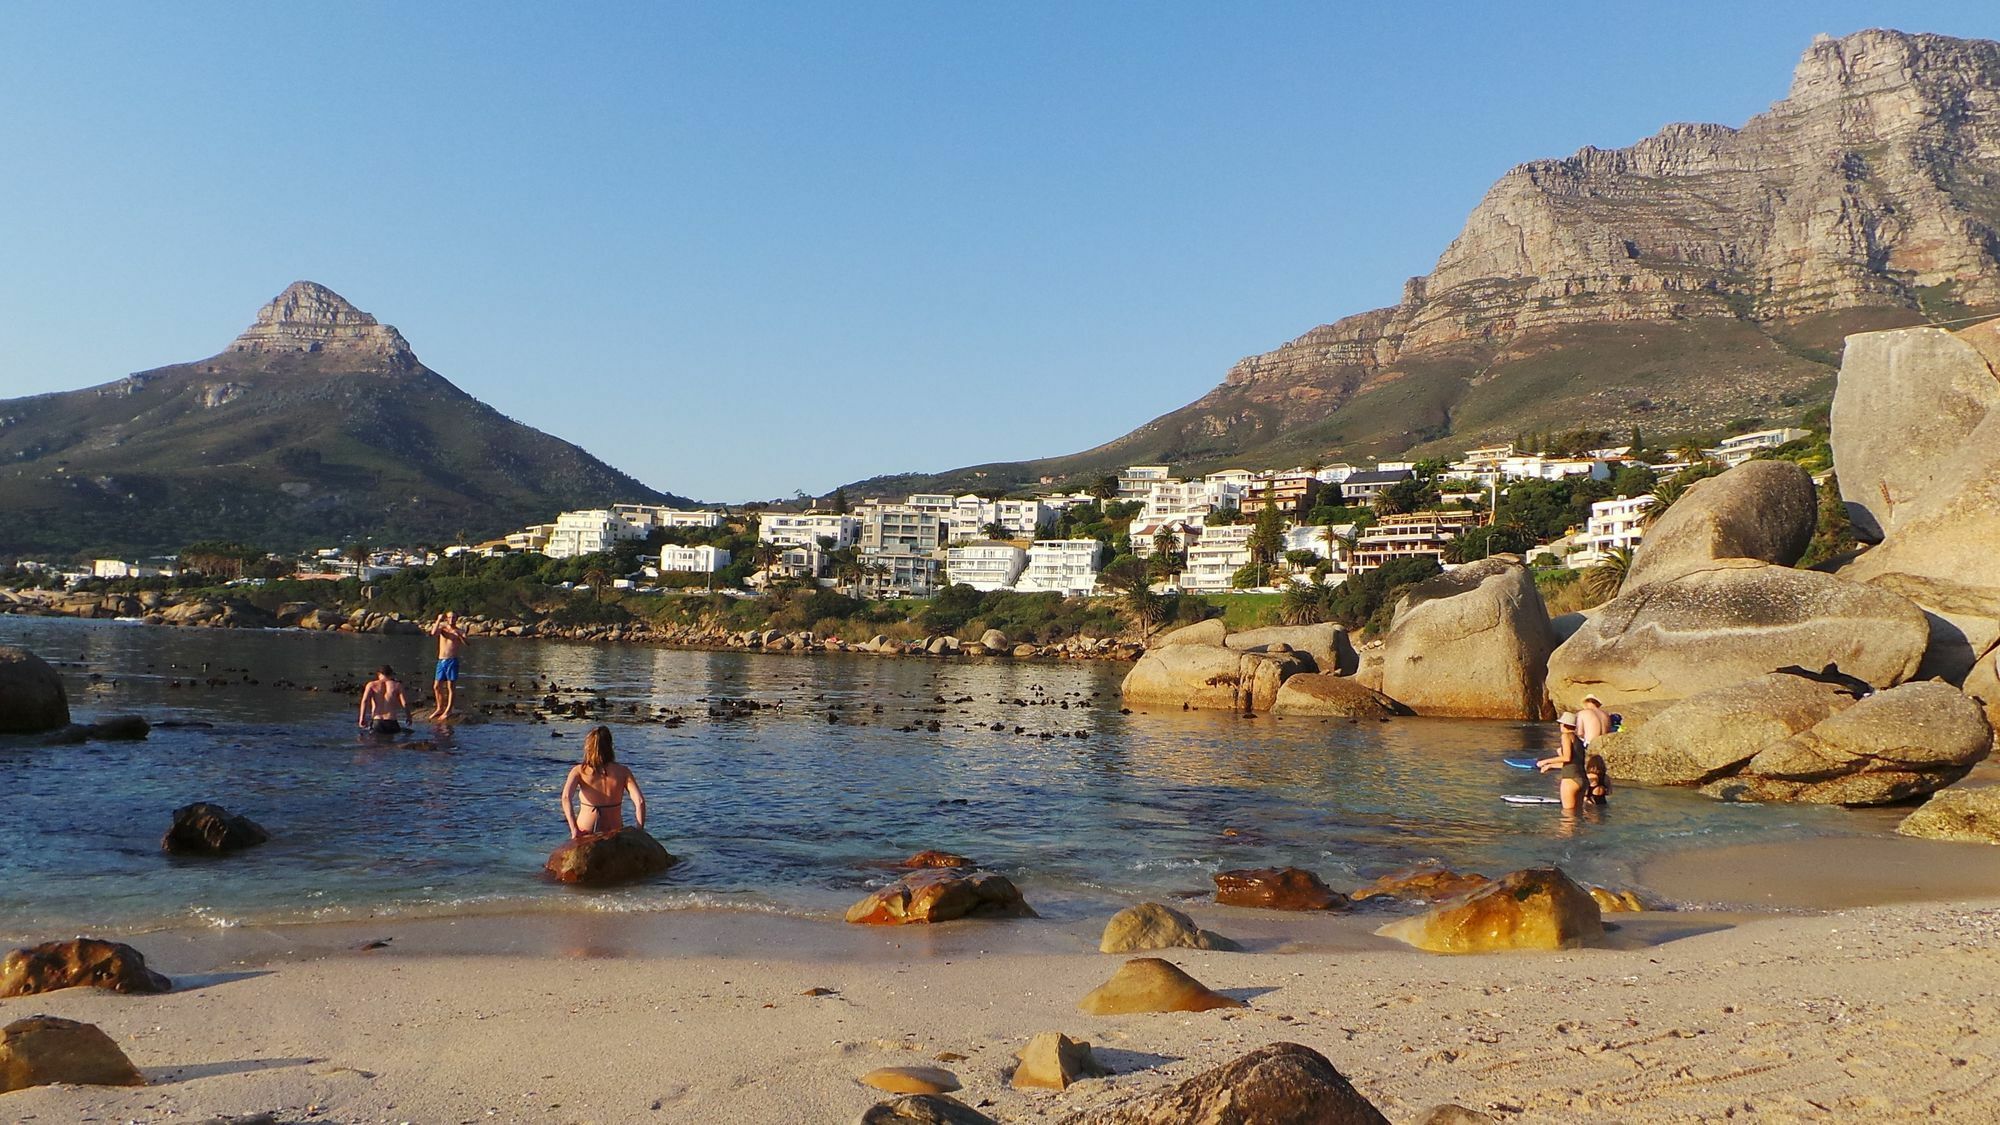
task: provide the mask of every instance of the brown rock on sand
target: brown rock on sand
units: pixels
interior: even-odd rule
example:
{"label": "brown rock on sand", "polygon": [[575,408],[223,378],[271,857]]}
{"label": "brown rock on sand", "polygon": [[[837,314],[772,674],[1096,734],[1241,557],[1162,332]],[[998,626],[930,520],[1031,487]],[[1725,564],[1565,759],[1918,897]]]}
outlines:
{"label": "brown rock on sand", "polygon": [[1127,953],[1170,948],[1188,948],[1208,950],[1233,950],[1238,948],[1234,942],[1199,928],[1186,914],[1159,903],[1143,903],[1120,911],[1109,920],[1101,937],[1099,951],[1105,953]]}
{"label": "brown rock on sand", "polygon": [[123,993],[159,993],[171,990],[171,980],[147,968],[142,954],[129,945],[87,938],[79,938],[15,950],[0,961],[0,997],[22,996],[80,986],[91,986]]}
{"label": "brown rock on sand", "polygon": [[844,920],[854,924],[893,925],[945,922],[961,918],[1008,918],[1037,916],[1011,881],[997,874],[952,868],[933,868],[914,871],[888,886],[878,889],[849,909]]}
{"label": "brown rock on sand", "polygon": [[1293,1043],[1275,1043],[1202,1073],[1169,1090],[1141,1095],[1066,1118],[1061,1125],[1388,1125],[1388,1121],[1322,1054]]}
{"label": "brown rock on sand", "polygon": [[643,829],[627,826],[611,832],[586,834],[566,842],[553,852],[545,865],[545,871],[559,882],[592,886],[608,886],[632,881],[666,870],[679,861]]}
{"label": "brown rock on sand", "polygon": [[1647,909],[1643,903],[1634,892],[1587,884],[1585,888],[1592,898],[1598,904],[1601,913],[1626,912],[1642,912]]}
{"label": "brown rock on sand", "polygon": [[861,1115],[857,1125],[996,1125],[993,1119],[950,1097],[941,1094],[904,1096],[872,1106]]}
{"label": "brown rock on sand", "polygon": [[0,1093],[53,1084],[139,1086],[146,1084],[143,1076],[108,1035],[94,1025],[45,1015],[17,1020],[0,1029]]}
{"label": "brown rock on sand", "polygon": [[1951,787],[1937,792],[1923,805],[1909,814],[1898,824],[1896,831],[1899,835],[1940,840],[2000,844],[2000,787],[1989,786],[1980,788]]}
{"label": "brown rock on sand", "polygon": [[1009,1082],[1016,1089],[1045,1089],[1062,1090],[1080,1079],[1106,1076],[1112,1073],[1096,1061],[1089,1043],[1073,1040],[1058,1032],[1038,1033],[1017,1055],[1018,1064]]}
{"label": "brown rock on sand", "polygon": [[1521,949],[1555,950],[1573,948],[1602,938],[1601,908],[1588,892],[1555,867],[1514,872],[1463,897],[1440,905],[1423,914],[1389,923],[1375,932],[1427,951],[1443,953],[1471,953]]}
{"label": "brown rock on sand", "polygon": [[1171,963],[1159,958],[1136,958],[1127,961],[1111,978],[1085,996],[1077,1007],[1088,1014],[1105,1015],[1149,1012],[1202,1011],[1226,1007],[1248,1007],[1244,1002],[1212,991]]}
{"label": "brown rock on sand", "polygon": [[1487,885],[1493,880],[1481,874],[1454,872],[1438,866],[1422,865],[1390,872],[1352,893],[1351,898],[1356,902],[1379,897],[1413,900],[1429,903],[1452,898]]}
{"label": "brown rock on sand", "polygon": [[1281,868],[1241,869],[1219,872],[1213,877],[1217,886],[1216,899],[1218,904],[1245,907],[1299,911],[1336,910],[1349,906],[1348,897],[1330,889],[1315,873],[1294,867]]}
{"label": "brown rock on sand", "polygon": [[949,1070],[933,1067],[885,1067],[873,1070],[861,1076],[860,1080],[863,1084],[892,1093],[907,1094],[944,1094],[961,1088],[956,1075]]}

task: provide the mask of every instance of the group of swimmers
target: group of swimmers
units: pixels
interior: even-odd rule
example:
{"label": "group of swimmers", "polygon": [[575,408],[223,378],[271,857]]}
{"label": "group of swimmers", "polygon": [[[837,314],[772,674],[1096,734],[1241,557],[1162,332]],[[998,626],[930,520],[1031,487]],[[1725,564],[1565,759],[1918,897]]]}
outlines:
{"label": "group of swimmers", "polygon": [[1536,761],[1539,772],[1559,772],[1559,801],[1566,812],[1574,812],[1583,804],[1608,805],[1610,790],[1608,770],[1602,755],[1589,753],[1589,745],[1614,728],[1615,718],[1604,710],[1598,696],[1586,695],[1583,699],[1584,706],[1575,712],[1564,712],[1557,717],[1561,739],[1557,755]]}
{"label": "group of swimmers", "polygon": [[[444,722],[454,717],[456,683],[460,669],[460,655],[469,637],[457,622],[455,612],[445,611],[424,627],[424,632],[437,638],[438,654],[434,675],[434,705],[426,721]],[[393,735],[401,732],[411,721],[410,710],[402,683],[390,665],[381,666],[363,690],[358,719],[359,728],[380,735]]]}

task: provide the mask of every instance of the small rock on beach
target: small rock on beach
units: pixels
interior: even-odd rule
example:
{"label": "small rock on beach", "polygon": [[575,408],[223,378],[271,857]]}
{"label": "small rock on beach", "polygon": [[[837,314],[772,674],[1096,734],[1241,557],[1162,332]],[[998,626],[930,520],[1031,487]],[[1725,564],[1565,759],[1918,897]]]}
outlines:
{"label": "small rock on beach", "polygon": [[1092,1016],[1146,1012],[1195,1012],[1227,1007],[1246,1007],[1245,1002],[1214,992],[1170,962],[1157,958],[1135,958],[1122,965],[1110,979],[1086,995],[1077,1007]]}

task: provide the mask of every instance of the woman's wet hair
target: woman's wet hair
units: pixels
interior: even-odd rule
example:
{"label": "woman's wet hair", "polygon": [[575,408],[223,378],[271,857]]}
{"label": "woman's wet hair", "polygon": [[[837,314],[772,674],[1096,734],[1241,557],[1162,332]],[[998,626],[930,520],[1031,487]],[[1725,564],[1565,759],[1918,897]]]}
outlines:
{"label": "woman's wet hair", "polygon": [[394,671],[390,665],[385,664],[378,668],[378,675],[386,676],[391,679],[397,678]]}
{"label": "woman's wet hair", "polygon": [[588,732],[584,741],[583,756],[583,767],[590,776],[599,776],[616,760],[611,731],[607,726],[600,725]]}
{"label": "woman's wet hair", "polygon": [[1598,802],[1607,801],[1611,791],[1611,784],[1607,764],[1602,754],[1589,754],[1585,760],[1585,779],[1584,792],[1587,799]]}

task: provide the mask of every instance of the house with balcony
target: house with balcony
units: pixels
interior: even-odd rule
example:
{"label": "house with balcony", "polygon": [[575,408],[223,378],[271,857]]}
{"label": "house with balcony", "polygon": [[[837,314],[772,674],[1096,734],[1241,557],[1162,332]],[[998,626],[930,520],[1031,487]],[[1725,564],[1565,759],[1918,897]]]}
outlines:
{"label": "house with balcony", "polygon": [[1708,455],[1732,467],[1742,464],[1760,453],[1809,436],[1809,431],[1795,428],[1781,428],[1751,432],[1724,439],[1713,449],[1704,450]]}
{"label": "house with balcony", "polygon": [[1430,557],[1442,564],[1448,542],[1485,522],[1485,513],[1476,511],[1434,511],[1385,516],[1358,536],[1350,568],[1357,572],[1371,571],[1390,561],[1401,558]]}
{"label": "house with balcony", "polygon": [[609,509],[567,511],[559,514],[543,552],[552,558],[572,558],[611,550],[619,542],[643,538],[647,532]]}
{"label": "house with balcony", "polygon": [[1137,465],[1128,467],[1117,475],[1117,499],[1121,501],[1144,501],[1155,483],[1173,480],[1170,465]]}
{"label": "house with balcony", "polygon": [[759,516],[758,541],[788,548],[821,545],[822,539],[830,540],[833,549],[853,546],[858,538],[862,521],[857,516],[817,510],[803,513],[783,513],[765,512]]}
{"label": "house with balcony", "polygon": [[689,547],[668,545],[661,548],[659,570],[664,573],[670,572],[714,574],[731,564],[731,551],[708,545]]}
{"label": "house with balcony", "polygon": [[1657,501],[1652,494],[1594,502],[1583,530],[1572,538],[1573,549],[1564,561],[1572,569],[1587,569],[1605,561],[1617,550],[1636,550],[1643,539],[1646,513]]}
{"label": "house with balcony", "polygon": [[1084,596],[1096,592],[1098,574],[1103,562],[1103,544],[1096,539],[1036,540],[1027,551],[1026,564],[1014,587],[1021,592],[1054,592],[1069,596]]}
{"label": "house with balcony", "polygon": [[1268,506],[1286,514],[1303,513],[1311,506],[1322,484],[1314,474],[1299,470],[1291,472],[1260,475],[1252,481],[1242,496],[1237,506],[1246,514],[1256,514]]}
{"label": "house with balcony", "polygon": [[945,554],[945,581],[950,584],[962,584],[983,592],[1012,588],[1027,565],[1027,551],[1013,544],[990,542],[974,542],[947,547]]}
{"label": "house with balcony", "polygon": [[1233,588],[1233,579],[1238,570],[1250,564],[1252,558],[1248,542],[1256,528],[1251,523],[1202,528],[1199,538],[1186,551],[1186,562],[1179,583],[1182,589],[1189,591],[1226,591]]}
{"label": "house with balcony", "polygon": [[634,504],[613,504],[612,513],[644,532],[657,528],[714,528],[721,525],[721,512],[702,509],[684,510],[658,505]]}
{"label": "house with balcony", "polygon": [[1341,484],[1344,501],[1350,504],[1369,504],[1379,497],[1381,493],[1398,484],[1415,479],[1415,473],[1410,468],[1365,470],[1351,474]]}

